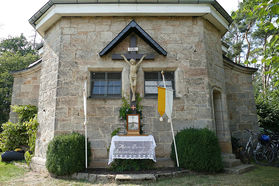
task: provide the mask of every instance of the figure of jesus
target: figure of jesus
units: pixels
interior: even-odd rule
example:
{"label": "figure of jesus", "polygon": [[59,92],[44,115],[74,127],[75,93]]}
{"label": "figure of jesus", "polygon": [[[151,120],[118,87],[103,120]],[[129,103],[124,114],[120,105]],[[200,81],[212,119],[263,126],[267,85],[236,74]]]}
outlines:
{"label": "figure of jesus", "polygon": [[130,66],[130,72],[129,76],[130,80],[130,85],[132,92],[133,96],[132,94],[132,101],[133,101],[137,100],[135,98],[136,88],[137,74],[139,67],[143,60],[146,55],[143,55],[138,63],[136,63],[135,59],[130,59],[130,61],[128,61],[126,57],[124,55],[120,55],[124,58],[125,62],[127,62]]}

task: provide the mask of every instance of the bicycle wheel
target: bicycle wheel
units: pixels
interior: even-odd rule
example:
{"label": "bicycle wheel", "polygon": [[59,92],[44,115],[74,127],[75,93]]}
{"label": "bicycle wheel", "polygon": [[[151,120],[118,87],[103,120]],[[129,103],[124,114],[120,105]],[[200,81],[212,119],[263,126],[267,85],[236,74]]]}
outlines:
{"label": "bicycle wheel", "polygon": [[274,149],[274,152],[275,156],[274,161],[274,166],[279,166],[279,148],[277,147],[272,149]]}
{"label": "bicycle wheel", "polygon": [[270,146],[267,146],[266,151],[265,153],[268,164],[271,165],[275,159],[275,153],[274,149]]}
{"label": "bicycle wheel", "polygon": [[260,145],[261,146],[257,146],[257,148],[254,152],[254,159],[257,164],[264,165],[268,165],[272,164],[273,161],[275,157],[275,154],[273,150],[270,146]]}
{"label": "bicycle wheel", "polygon": [[253,158],[253,149],[251,144],[249,144],[249,145],[246,149],[246,151],[247,163],[250,164]]}
{"label": "bicycle wheel", "polygon": [[263,147],[261,146],[262,147],[257,147],[257,148],[254,152],[253,154],[255,162],[258,164],[262,164],[261,163],[264,159]]}

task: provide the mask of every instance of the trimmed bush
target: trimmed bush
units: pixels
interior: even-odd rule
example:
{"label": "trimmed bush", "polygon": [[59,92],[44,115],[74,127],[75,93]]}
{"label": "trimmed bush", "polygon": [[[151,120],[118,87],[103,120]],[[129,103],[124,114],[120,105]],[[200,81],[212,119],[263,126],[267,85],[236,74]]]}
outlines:
{"label": "trimmed bush", "polygon": [[[58,176],[69,175],[70,175],[74,173],[85,169],[85,137],[82,135],[77,133],[74,133],[70,134],[66,134],[58,136],[55,136],[50,142],[48,146],[46,159],[46,166],[49,172],[54,174]],[[90,143],[88,142],[88,163],[89,165],[91,154],[90,147]]]}
{"label": "trimmed bush", "polygon": [[154,168],[155,162],[154,164],[153,160],[139,159],[115,159],[111,164],[111,168],[112,170],[117,172],[130,171],[136,171],[149,170]]}
{"label": "trimmed bush", "polygon": [[[177,133],[175,137],[176,141],[177,148],[180,167],[200,172],[219,172],[223,170],[223,165],[221,155],[221,151],[219,146],[217,137],[216,137],[215,133],[207,129],[197,129],[191,128],[189,129],[185,129]],[[171,158],[176,162],[176,159],[174,149],[174,145],[172,144]]]}

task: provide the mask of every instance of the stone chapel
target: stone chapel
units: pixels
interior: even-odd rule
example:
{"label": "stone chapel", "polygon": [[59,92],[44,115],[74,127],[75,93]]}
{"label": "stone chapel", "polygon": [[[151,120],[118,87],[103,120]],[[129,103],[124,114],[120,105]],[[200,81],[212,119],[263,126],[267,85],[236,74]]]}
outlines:
{"label": "stone chapel", "polygon": [[[22,105],[29,104],[38,106],[38,114],[39,126],[36,143],[35,155],[32,160],[32,168],[42,170],[45,166],[47,145],[52,138],[57,135],[74,131],[84,133],[83,83],[86,78],[88,83],[87,95],[88,138],[91,144],[92,157],[90,167],[106,167],[108,159],[108,150],[111,140],[111,132],[117,128],[125,129],[125,121],[119,119],[119,109],[122,104],[121,97],[131,98],[129,74],[129,66],[120,55],[125,55],[128,60],[134,58],[138,61],[144,54],[145,56],[137,72],[136,91],[142,98],[142,117],[141,122],[144,134],[153,135],[157,144],[156,148],[157,166],[172,166],[170,156],[172,137],[169,123],[165,120],[160,123],[157,108],[157,86],[162,82],[161,71],[165,72],[167,86],[174,88],[173,124],[175,132],[189,127],[202,128],[208,128],[216,133],[223,153],[232,154],[231,141],[231,135],[246,128],[254,130],[257,126],[257,117],[252,82],[252,75],[257,69],[242,66],[233,62],[225,56],[227,48],[221,41],[223,35],[228,31],[228,26],[233,22],[230,16],[215,0],[64,0],[50,0],[30,18],[29,22],[44,39],[44,45],[41,49],[41,59],[35,62],[25,69],[13,73],[14,81],[12,99],[12,104]],[[14,113],[10,113],[10,119],[15,120]]]}

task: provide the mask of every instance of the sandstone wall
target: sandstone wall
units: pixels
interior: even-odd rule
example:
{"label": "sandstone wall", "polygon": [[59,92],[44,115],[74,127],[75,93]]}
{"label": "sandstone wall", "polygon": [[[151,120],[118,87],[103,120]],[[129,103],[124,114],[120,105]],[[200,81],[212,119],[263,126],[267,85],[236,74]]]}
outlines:
{"label": "sandstone wall", "polygon": [[[39,89],[40,79],[41,64],[37,64],[31,68],[26,69],[15,73],[13,73],[14,79],[12,96],[11,105],[31,105],[38,106]],[[11,111],[10,114],[10,121],[15,122],[17,122],[17,118],[16,113],[15,113]]]}
{"label": "sandstone wall", "polygon": [[[205,48],[207,60],[208,74],[209,79],[208,84],[208,89],[207,96],[209,96],[210,101],[210,105],[211,110],[209,110],[212,120],[213,126],[212,124],[213,129],[216,133],[217,137],[218,137],[222,152],[228,153],[232,153],[231,146],[229,126],[227,107],[226,91],[225,76],[225,72],[223,62],[222,52],[221,45],[221,37],[222,37],[220,33],[212,24],[205,20],[204,23],[204,28]],[[220,100],[214,99],[214,94],[220,94]],[[217,104],[221,104],[216,108],[215,108]]]}
{"label": "sandstone wall", "polygon": [[[176,97],[174,100],[174,105],[173,122],[175,131],[189,127],[212,128],[211,104],[208,86],[207,55],[205,50],[204,35],[204,22],[202,18],[182,17],[135,17],[134,20],[156,41],[169,53],[167,57],[159,55],[143,41],[138,37],[138,45],[140,53],[155,53],[155,61],[148,60],[144,61],[141,66],[138,73],[138,87],[137,91],[143,98],[144,94],[144,71],[152,71],[171,70],[175,71],[175,77]],[[117,71],[122,72],[122,96],[128,97],[130,93],[129,86],[128,72],[129,68],[127,64],[121,60],[117,61],[111,61],[111,54],[116,53],[126,53],[129,45],[129,36],[108,54],[101,58],[97,54],[134,18],[130,17],[63,17],[57,24],[57,38],[61,39],[59,62],[58,75],[57,80],[56,104],[53,108],[56,110],[55,117],[55,135],[57,134],[75,131],[84,132],[83,125],[84,119],[82,89],[84,78],[90,79],[90,71]],[[111,136],[111,132],[115,129],[119,127],[124,130],[126,122],[119,120],[119,109],[121,106],[121,99],[100,99],[88,98],[88,133],[93,155],[93,166],[104,165],[108,156],[108,149],[110,145]],[[159,116],[157,113],[157,99],[144,98],[141,104],[143,105],[143,117],[142,122],[144,133],[154,135],[157,144],[156,151],[157,158],[169,158],[172,140],[170,126],[166,119],[164,122],[159,122]],[[50,46],[45,51],[53,50]],[[53,41],[47,38],[48,43]],[[56,54],[53,58],[57,59]]]}
{"label": "sandstone wall", "polygon": [[56,103],[57,84],[58,74],[58,69],[60,54],[61,33],[60,22],[54,24],[52,28],[46,33],[44,47],[44,51],[42,59],[42,63],[40,81],[39,101],[38,106],[38,120],[39,124],[36,143],[35,156],[32,160],[32,168],[36,169],[40,167],[44,168],[47,146],[49,142],[53,137],[55,128],[54,127],[55,123]]}
{"label": "sandstone wall", "polygon": [[225,72],[227,92],[227,96],[228,108],[229,114],[230,128],[232,135],[239,135],[240,131],[245,129],[258,130],[257,117],[255,101],[254,96],[254,91],[252,83],[252,75],[257,69],[248,68],[242,67],[227,61],[225,61]]}
{"label": "sandstone wall", "polygon": [[[174,100],[173,119],[175,132],[190,127],[202,128],[206,127],[216,132],[224,152],[230,152],[230,141],[229,120],[231,130],[236,124],[235,119],[228,118],[228,112],[234,116],[235,112],[231,105],[236,105],[230,97],[239,93],[230,91],[230,87],[234,85],[230,77],[232,73],[229,69],[224,70],[221,47],[221,35],[215,27],[201,18],[193,17],[137,17],[133,19],[155,40],[169,53],[166,57],[159,55],[142,40],[138,38],[139,53],[155,53],[155,61],[147,60],[143,62],[138,73],[137,91],[143,98],[143,118],[141,122],[145,134],[152,134],[157,142],[156,155],[158,159],[169,159],[172,139],[170,125],[165,118],[164,122],[159,122],[159,116],[157,112],[157,99],[144,98],[144,71],[175,71],[175,80],[176,96]],[[98,53],[134,18],[130,17],[63,17],[46,33],[40,85],[39,105],[39,119],[40,125],[36,147],[36,151],[33,163],[43,164],[48,143],[55,135],[77,131],[84,134],[83,122],[84,120],[83,99],[82,95],[83,81],[90,78],[90,72],[97,72],[115,71],[122,72],[122,96],[128,98],[130,94],[128,72],[130,67],[123,61],[111,61],[111,54],[127,52],[129,44],[129,36],[107,55],[103,57],[98,56]],[[112,131],[117,128],[121,128],[123,133],[125,129],[125,121],[119,120],[119,109],[121,105],[121,99],[106,99],[88,98],[88,136],[91,143],[92,157],[93,161],[91,166],[106,166]],[[218,111],[222,116],[222,123],[217,127],[215,116],[213,95],[214,91],[220,92],[222,107]],[[87,85],[90,87],[90,80]],[[88,95],[91,89],[88,88]]]}

